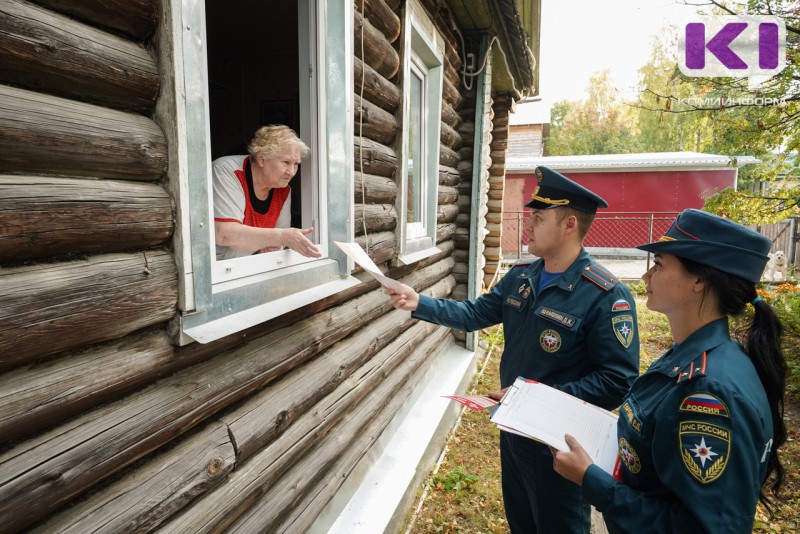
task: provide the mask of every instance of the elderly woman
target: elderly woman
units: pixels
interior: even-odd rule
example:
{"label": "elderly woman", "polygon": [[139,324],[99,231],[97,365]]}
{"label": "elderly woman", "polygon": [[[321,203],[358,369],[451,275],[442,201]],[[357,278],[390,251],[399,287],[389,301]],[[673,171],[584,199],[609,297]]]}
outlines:
{"label": "elderly woman", "polygon": [[302,158],[309,154],[310,149],[290,128],[281,125],[260,127],[248,147],[249,155],[228,156],[217,159],[212,163],[214,207],[214,219],[216,242],[216,258],[220,260],[283,249],[287,247],[307,257],[321,257],[320,252],[306,236],[314,230],[290,228],[291,199],[289,183],[296,173]]}

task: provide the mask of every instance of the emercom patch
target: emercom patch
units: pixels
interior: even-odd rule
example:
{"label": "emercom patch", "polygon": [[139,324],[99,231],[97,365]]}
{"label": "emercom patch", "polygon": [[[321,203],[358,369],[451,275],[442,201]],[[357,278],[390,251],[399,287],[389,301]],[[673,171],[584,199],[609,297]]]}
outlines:
{"label": "emercom patch", "polygon": [[684,421],[679,423],[680,451],[682,463],[692,477],[701,483],[706,484],[712,482],[721,476],[728,462],[730,451],[730,429],[716,424],[698,421]]}
{"label": "emercom patch", "polygon": [[630,346],[633,339],[633,316],[629,314],[624,314],[612,317],[612,327],[616,337],[621,344],[626,348]]}

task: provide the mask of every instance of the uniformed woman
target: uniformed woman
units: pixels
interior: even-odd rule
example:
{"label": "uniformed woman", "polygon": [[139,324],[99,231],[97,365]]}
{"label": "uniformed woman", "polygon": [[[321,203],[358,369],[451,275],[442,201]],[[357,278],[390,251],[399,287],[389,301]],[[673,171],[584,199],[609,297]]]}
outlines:
{"label": "uniformed woman", "polygon": [[[634,383],[621,408],[618,426],[619,471],[617,479],[596,466],[575,439],[569,436],[570,452],[554,452],[554,469],[564,477],[582,486],[582,495],[603,513],[610,532],[751,533],[757,501],[771,504],[762,488],[769,486],[774,495],[782,485],[785,473],[776,451],[787,439],[783,413],[786,367],[780,348],[781,324],[772,309],[756,294],[756,285],[767,262],[770,240],[726,219],[696,210],[685,210],[660,241],[637,247],[655,254],[655,264],[643,277],[647,287],[647,308],[666,314],[675,344]],[[729,336],[728,315],[740,315],[750,302],[754,307],[754,317],[741,333],[741,345]]]}

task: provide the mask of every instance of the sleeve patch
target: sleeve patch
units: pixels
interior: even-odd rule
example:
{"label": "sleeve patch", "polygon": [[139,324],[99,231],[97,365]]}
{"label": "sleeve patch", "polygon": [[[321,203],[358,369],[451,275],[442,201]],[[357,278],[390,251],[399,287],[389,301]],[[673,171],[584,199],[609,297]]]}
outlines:
{"label": "sleeve patch", "polygon": [[630,303],[624,299],[617,299],[612,305],[611,312],[631,311],[631,307]]}
{"label": "sleeve patch", "polygon": [[698,421],[682,421],[679,425],[680,447],[680,454],[683,465],[688,472],[694,479],[703,484],[712,482],[721,476],[728,463],[730,452],[730,429],[719,425]]}
{"label": "sleeve patch", "polygon": [[708,393],[695,393],[684,398],[679,408],[679,411],[721,416],[724,417],[729,417],[729,413],[724,403],[717,397]]}
{"label": "sleeve patch", "polygon": [[634,320],[632,315],[627,314],[612,317],[612,326],[616,338],[626,349],[629,348],[634,337]]}

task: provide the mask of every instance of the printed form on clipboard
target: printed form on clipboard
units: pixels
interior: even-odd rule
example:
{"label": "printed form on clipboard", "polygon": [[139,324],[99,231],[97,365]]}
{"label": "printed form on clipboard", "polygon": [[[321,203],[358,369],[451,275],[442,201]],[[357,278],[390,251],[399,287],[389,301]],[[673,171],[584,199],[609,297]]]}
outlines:
{"label": "printed form on clipboard", "polygon": [[564,438],[567,433],[574,436],[596,464],[607,472],[615,476],[618,471],[617,415],[556,389],[538,382],[519,377],[509,388],[491,417],[491,421],[502,430],[528,437],[544,443],[562,451],[570,450]]}

